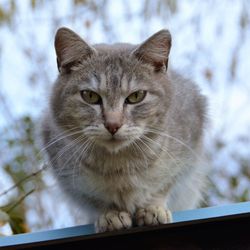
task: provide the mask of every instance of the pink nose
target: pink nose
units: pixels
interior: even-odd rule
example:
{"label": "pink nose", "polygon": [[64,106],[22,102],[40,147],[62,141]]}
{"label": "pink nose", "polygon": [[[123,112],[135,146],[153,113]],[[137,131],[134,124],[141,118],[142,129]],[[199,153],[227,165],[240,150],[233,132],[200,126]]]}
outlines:
{"label": "pink nose", "polygon": [[121,126],[121,124],[116,122],[110,123],[112,122],[108,122],[104,124],[106,125],[105,126],[108,131],[113,135],[116,133]]}

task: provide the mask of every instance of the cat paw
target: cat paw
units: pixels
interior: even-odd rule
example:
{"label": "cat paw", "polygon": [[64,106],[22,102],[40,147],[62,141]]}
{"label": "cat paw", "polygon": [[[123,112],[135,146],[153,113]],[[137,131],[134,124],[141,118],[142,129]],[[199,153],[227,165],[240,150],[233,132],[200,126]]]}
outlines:
{"label": "cat paw", "polygon": [[97,232],[102,232],[119,230],[131,228],[132,226],[132,219],[130,214],[124,211],[120,211],[112,210],[106,213],[102,214],[97,221],[95,225],[96,231]]}
{"label": "cat paw", "polygon": [[160,206],[151,205],[146,208],[142,208],[137,210],[135,217],[136,223],[138,226],[142,226],[157,225],[164,224],[172,222],[172,215],[170,211],[161,206]]}

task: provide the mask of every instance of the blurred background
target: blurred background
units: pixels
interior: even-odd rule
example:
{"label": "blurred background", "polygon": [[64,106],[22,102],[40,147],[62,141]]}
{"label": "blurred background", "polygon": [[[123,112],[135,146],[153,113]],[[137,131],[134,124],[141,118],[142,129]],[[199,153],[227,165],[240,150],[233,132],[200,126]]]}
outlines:
{"label": "blurred background", "polygon": [[70,202],[66,202],[51,174],[43,169],[43,158],[40,150],[39,127],[44,108],[46,107],[49,90],[58,75],[54,50],[54,36],[57,29],[62,26],[66,26],[74,30],[90,43],[109,43],[122,42],[139,43],[162,28],[167,28],[172,32],[173,42],[170,59],[172,67],[186,76],[195,80],[209,100],[209,115],[211,123],[207,131],[206,148],[212,169],[209,191],[203,206],[212,206],[250,200],[250,73],[250,0],[210,0],[206,1],[190,0],[112,0],[50,0],[0,0],[0,234],[6,235],[18,233],[70,226],[83,223],[87,220],[81,213],[73,208]]}

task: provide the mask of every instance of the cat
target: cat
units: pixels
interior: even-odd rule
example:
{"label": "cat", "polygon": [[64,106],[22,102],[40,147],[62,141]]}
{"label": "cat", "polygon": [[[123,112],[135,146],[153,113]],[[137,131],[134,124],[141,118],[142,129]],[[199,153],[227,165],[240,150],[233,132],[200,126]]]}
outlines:
{"label": "cat", "polygon": [[193,82],[184,78],[168,67],[168,61],[172,40],[169,30],[161,30],[139,45],[121,43],[110,45],[105,44],[89,45],[83,39],[70,29],[63,27],[56,32],[55,45],[59,75],[53,87],[48,109],[42,123],[42,136],[49,162],[62,189],[68,197],[84,211],[91,211],[90,222],[95,223],[96,231],[101,232],[126,229],[135,225],[142,226],[164,224],[172,221],[172,211],[196,208],[202,199],[202,194],[206,187],[207,168],[202,159],[204,131],[206,124],[207,100]]}

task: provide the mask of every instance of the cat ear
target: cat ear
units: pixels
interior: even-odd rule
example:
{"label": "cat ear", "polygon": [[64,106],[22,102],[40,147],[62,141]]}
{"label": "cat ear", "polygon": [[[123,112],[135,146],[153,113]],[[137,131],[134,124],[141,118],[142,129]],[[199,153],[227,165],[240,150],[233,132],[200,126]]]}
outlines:
{"label": "cat ear", "polygon": [[65,69],[67,73],[68,72],[69,72],[71,67],[76,63],[81,60],[89,57],[95,53],[96,53],[96,50],[90,46],[79,36],[74,32],[67,28],[63,27],[59,29],[58,30],[55,37],[55,47],[57,58],[57,62],[59,73],[63,69]]}
{"label": "cat ear", "polygon": [[164,66],[166,70],[167,69],[168,63],[168,59],[171,46],[171,35],[169,31],[167,30],[161,30],[149,38],[138,47],[133,53],[138,59],[148,64],[152,65],[155,69],[155,71],[160,71],[163,67]]}

